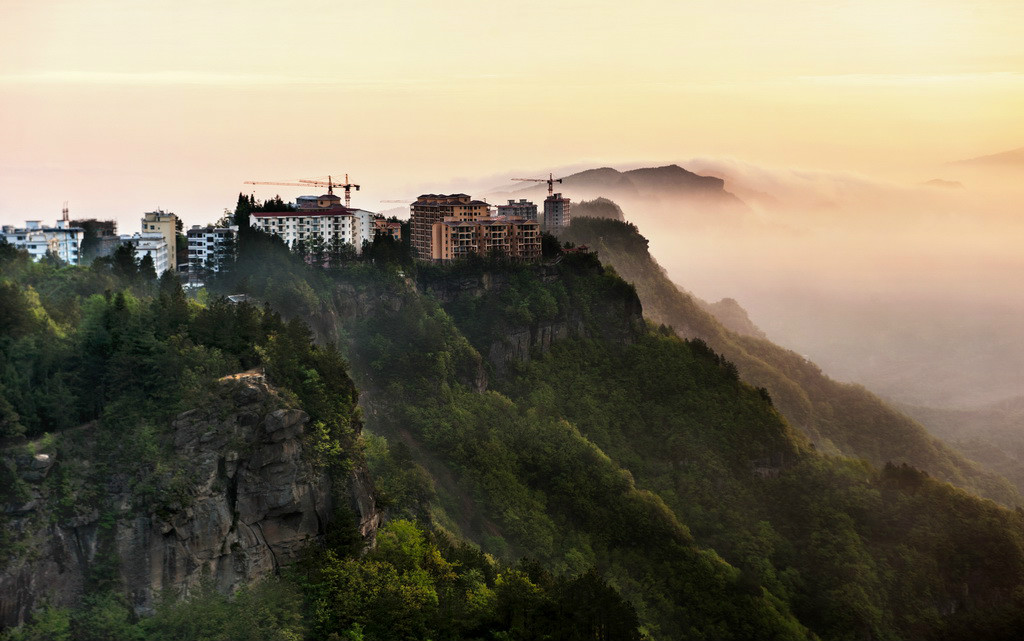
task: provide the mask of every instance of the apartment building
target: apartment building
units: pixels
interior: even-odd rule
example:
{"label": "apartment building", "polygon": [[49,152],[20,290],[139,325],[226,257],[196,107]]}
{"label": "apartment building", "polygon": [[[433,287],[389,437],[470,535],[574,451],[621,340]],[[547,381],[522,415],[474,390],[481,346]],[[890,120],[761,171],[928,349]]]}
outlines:
{"label": "apartment building", "polygon": [[490,207],[486,202],[472,199],[468,194],[426,194],[419,196],[411,206],[410,227],[411,243],[417,258],[428,259],[433,258],[433,233],[434,225],[449,218],[455,220],[476,220],[490,215]]}
{"label": "apartment building", "polygon": [[305,245],[318,239],[328,246],[338,242],[354,245],[357,251],[361,251],[363,243],[372,241],[376,230],[375,213],[364,210],[348,208],[341,204],[338,196],[329,194],[321,196],[303,196],[298,198],[296,210],[280,212],[255,212],[250,215],[250,222],[253,227],[280,236],[290,248],[302,241]]}
{"label": "apartment building", "polygon": [[45,227],[40,220],[26,221],[25,227],[20,228],[9,225],[2,226],[3,236],[9,244],[27,251],[34,261],[38,261],[49,252],[69,264],[76,265],[80,263],[81,244],[84,236],[84,228],[73,226],[67,219],[57,221],[53,227]]}
{"label": "apartment building", "polygon": [[377,214],[374,218],[373,224],[375,234],[380,234],[389,236],[397,241],[402,241],[402,222],[395,220],[388,220],[382,215]]}
{"label": "apartment building", "polygon": [[123,235],[119,237],[122,244],[128,244],[133,247],[136,260],[141,261],[146,255],[151,256],[157,277],[172,268],[171,257],[168,244],[163,234],[158,231],[150,231],[129,235]]}
{"label": "apartment building", "polygon": [[[177,230],[178,220],[175,214],[159,210],[144,213],[141,223],[141,230],[143,234],[159,233],[164,238],[167,245],[168,257],[168,269],[176,272],[177,266],[176,258],[177,252]],[[163,272],[158,270],[158,274]]]}
{"label": "apartment building", "polygon": [[535,259],[541,257],[541,238],[540,225],[537,221],[519,217],[498,216],[467,219],[454,216],[435,223],[432,227],[431,250],[431,259],[444,261],[464,258],[471,255],[490,256],[505,256],[523,259]]}
{"label": "apartment building", "polygon": [[538,206],[532,202],[525,199],[514,200],[510,199],[505,205],[497,205],[498,216],[508,216],[521,217],[530,220],[538,220]]}
{"label": "apartment building", "polygon": [[221,227],[196,225],[187,231],[188,245],[188,270],[190,277],[200,277],[208,273],[221,271],[230,260],[236,255],[238,226]]}

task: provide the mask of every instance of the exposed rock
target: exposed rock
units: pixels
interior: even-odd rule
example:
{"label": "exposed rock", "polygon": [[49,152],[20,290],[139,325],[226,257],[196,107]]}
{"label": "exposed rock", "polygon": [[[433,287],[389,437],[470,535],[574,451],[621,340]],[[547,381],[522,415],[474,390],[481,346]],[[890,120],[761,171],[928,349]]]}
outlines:
{"label": "exposed rock", "polygon": [[[56,605],[72,605],[80,597],[87,572],[102,548],[114,551],[120,560],[120,570],[131,602],[140,613],[150,610],[156,597],[164,590],[184,592],[207,577],[222,591],[230,591],[294,561],[302,548],[323,535],[333,512],[332,482],[325,471],[313,469],[304,456],[303,436],[308,417],[305,412],[287,406],[260,374],[247,374],[224,383],[226,406],[193,409],[178,415],[172,424],[175,453],[190,463],[191,493],[176,510],[144,511],[134,507],[127,480],[112,479],[110,487],[116,490],[110,501],[120,515],[112,525],[102,523],[97,509],[72,519],[56,520],[34,495],[8,513],[7,527],[26,533],[29,551],[16,559],[7,559],[0,575],[0,625],[17,625],[43,600]],[[363,537],[372,537],[380,521],[367,471],[357,468],[348,480],[349,499]],[[47,475],[54,459],[34,456],[30,462],[18,461],[18,469],[24,481]]]}

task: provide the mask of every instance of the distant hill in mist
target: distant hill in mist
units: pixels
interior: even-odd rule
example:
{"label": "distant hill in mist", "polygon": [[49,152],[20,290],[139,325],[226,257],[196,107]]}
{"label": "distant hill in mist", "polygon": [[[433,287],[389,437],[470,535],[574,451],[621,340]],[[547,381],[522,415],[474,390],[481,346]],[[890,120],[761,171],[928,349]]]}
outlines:
{"label": "distant hill in mist", "polygon": [[763,331],[751,320],[747,311],[733,298],[724,298],[715,303],[710,303],[694,297],[697,304],[707,312],[713,315],[726,329],[739,335],[767,339]]}
{"label": "distant hill in mist", "polygon": [[[654,199],[669,198],[698,199],[706,203],[746,209],[745,204],[735,195],[725,189],[724,179],[694,173],[676,164],[664,166],[644,168],[622,171],[609,167],[590,169],[565,176],[560,184],[555,185],[556,190],[578,198],[600,198]],[[545,187],[540,183],[521,188],[515,192],[541,192]]]}
{"label": "distant hill in mist", "polygon": [[603,197],[599,197],[593,200],[584,200],[580,202],[572,204],[572,215],[578,217],[605,218],[617,220],[624,220],[624,214],[621,208],[613,201]]}
{"label": "distant hill in mist", "polygon": [[1006,166],[1024,167],[1024,147],[1004,152],[962,160],[956,161],[951,164],[964,165],[987,166]]}
{"label": "distant hill in mist", "polygon": [[576,218],[559,235],[560,239],[586,245],[597,251],[600,259],[636,288],[646,319],[670,327],[681,337],[702,340],[734,364],[746,383],[766,389],[776,408],[811,440],[819,451],[866,459],[876,466],[907,463],[934,476],[1010,506],[1021,505],[1021,495],[1007,480],[971,460],[927,432],[920,424],[892,408],[863,387],[838,382],[825,375],[820,368],[800,355],[766,340],[737,302],[728,300],[712,304],[701,301],[673,283],[651,254],[646,239],[629,222]]}
{"label": "distant hill in mist", "polygon": [[1024,490],[1024,395],[974,408],[959,409],[923,407],[903,404],[896,404],[901,411],[922,423],[934,434],[951,443],[969,457],[1008,479],[1020,490]]}

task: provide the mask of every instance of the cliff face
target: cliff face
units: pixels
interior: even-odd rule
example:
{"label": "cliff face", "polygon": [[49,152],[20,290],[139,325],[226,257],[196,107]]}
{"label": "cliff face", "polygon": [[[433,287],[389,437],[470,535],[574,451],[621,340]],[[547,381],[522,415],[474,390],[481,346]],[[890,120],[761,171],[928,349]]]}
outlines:
{"label": "cliff face", "polygon": [[[309,417],[301,410],[288,407],[261,375],[246,374],[222,382],[224,403],[214,407],[194,409],[180,414],[172,423],[174,454],[189,462],[190,488],[171,509],[140,510],[126,480],[113,473],[108,488],[114,509],[102,515],[96,509],[72,519],[59,520],[48,507],[41,484],[55,464],[52,455],[23,456],[13,461],[22,480],[27,481],[28,495],[4,507],[8,527],[23,535],[23,553],[0,570],[0,624],[15,625],[43,601],[58,605],[73,605],[81,595],[91,568],[111,555],[118,560],[120,574],[132,605],[140,612],[148,611],[162,590],[185,591],[206,577],[225,592],[273,572],[295,560],[301,549],[324,534],[335,508],[331,480],[325,471],[312,468],[304,454],[304,432]],[[367,472],[358,468],[349,474],[347,496],[364,538],[372,535],[380,521]]]}

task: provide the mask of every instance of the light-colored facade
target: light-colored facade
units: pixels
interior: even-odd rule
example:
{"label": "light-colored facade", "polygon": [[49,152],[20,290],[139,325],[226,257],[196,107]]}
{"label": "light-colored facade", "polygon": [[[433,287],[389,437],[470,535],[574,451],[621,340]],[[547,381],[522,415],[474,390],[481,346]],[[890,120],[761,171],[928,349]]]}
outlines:
{"label": "light-colored facade", "polygon": [[63,261],[73,265],[78,265],[80,261],[81,244],[84,236],[84,230],[80,227],[74,227],[66,220],[57,220],[54,227],[44,227],[40,221],[27,221],[24,229],[5,224],[2,228],[3,235],[7,242],[19,249],[26,250],[36,262],[45,256],[47,252],[51,252]]}
{"label": "light-colored facade", "polygon": [[140,261],[148,254],[152,259],[157,276],[171,268],[168,245],[164,236],[159,232],[150,231],[131,235],[120,235],[121,244],[129,244],[134,247],[136,260]]}
{"label": "light-colored facade", "polygon": [[411,206],[410,226],[411,244],[418,258],[429,259],[433,257],[433,229],[435,224],[449,218],[461,220],[474,220],[490,216],[490,207],[486,202],[472,199],[468,194],[423,194]]}
{"label": "light-colored facade", "polygon": [[532,202],[525,199],[513,200],[510,199],[506,205],[497,205],[498,216],[514,216],[523,218],[534,221],[538,220],[538,206]]}
{"label": "light-colored facade", "polygon": [[555,231],[563,228],[569,225],[570,219],[570,199],[562,197],[562,193],[555,193],[546,198],[544,202],[544,208],[543,227],[545,231]]}
{"label": "light-colored facade", "polygon": [[143,234],[154,233],[160,233],[166,241],[168,250],[168,268],[175,272],[177,266],[176,262],[177,238],[177,218],[175,214],[158,210],[145,213],[141,221],[141,229]]}
{"label": "light-colored facade", "polygon": [[298,207],[295,211],[275,212],[256,212],[250,215],[250,223],[254,228],[280,236],[290,248],[301,242],[307,244],[319,239],[327,246],[339,242],[353,245],[359,253],[364,242],[372,241],[376,229],[374,213],[365,210],[348,208],[340,204],[340,198],[332,194],[317,197],[305,196],[297,198]]}
{"label": "light-colored facade", "polygon": [[190,276],[200,276],[207,273],[221,271],[229,260],[236,255],[238,226],[220,227],[209,226],[203,227],[196,225],[187,231],[188,245],[188,269]]}
{"label": "light-colored facade", "polygon": [[540,225],[537,221],[519,217],[494,216],[471,219],[463,219],[459,217],[447,217],[442,221],[434,223],[432,230],[432,251],[431,258],[435,260],[454,260],[472,255],[489,256],[503,256],[531,260],[541,256],[541,242]]}

